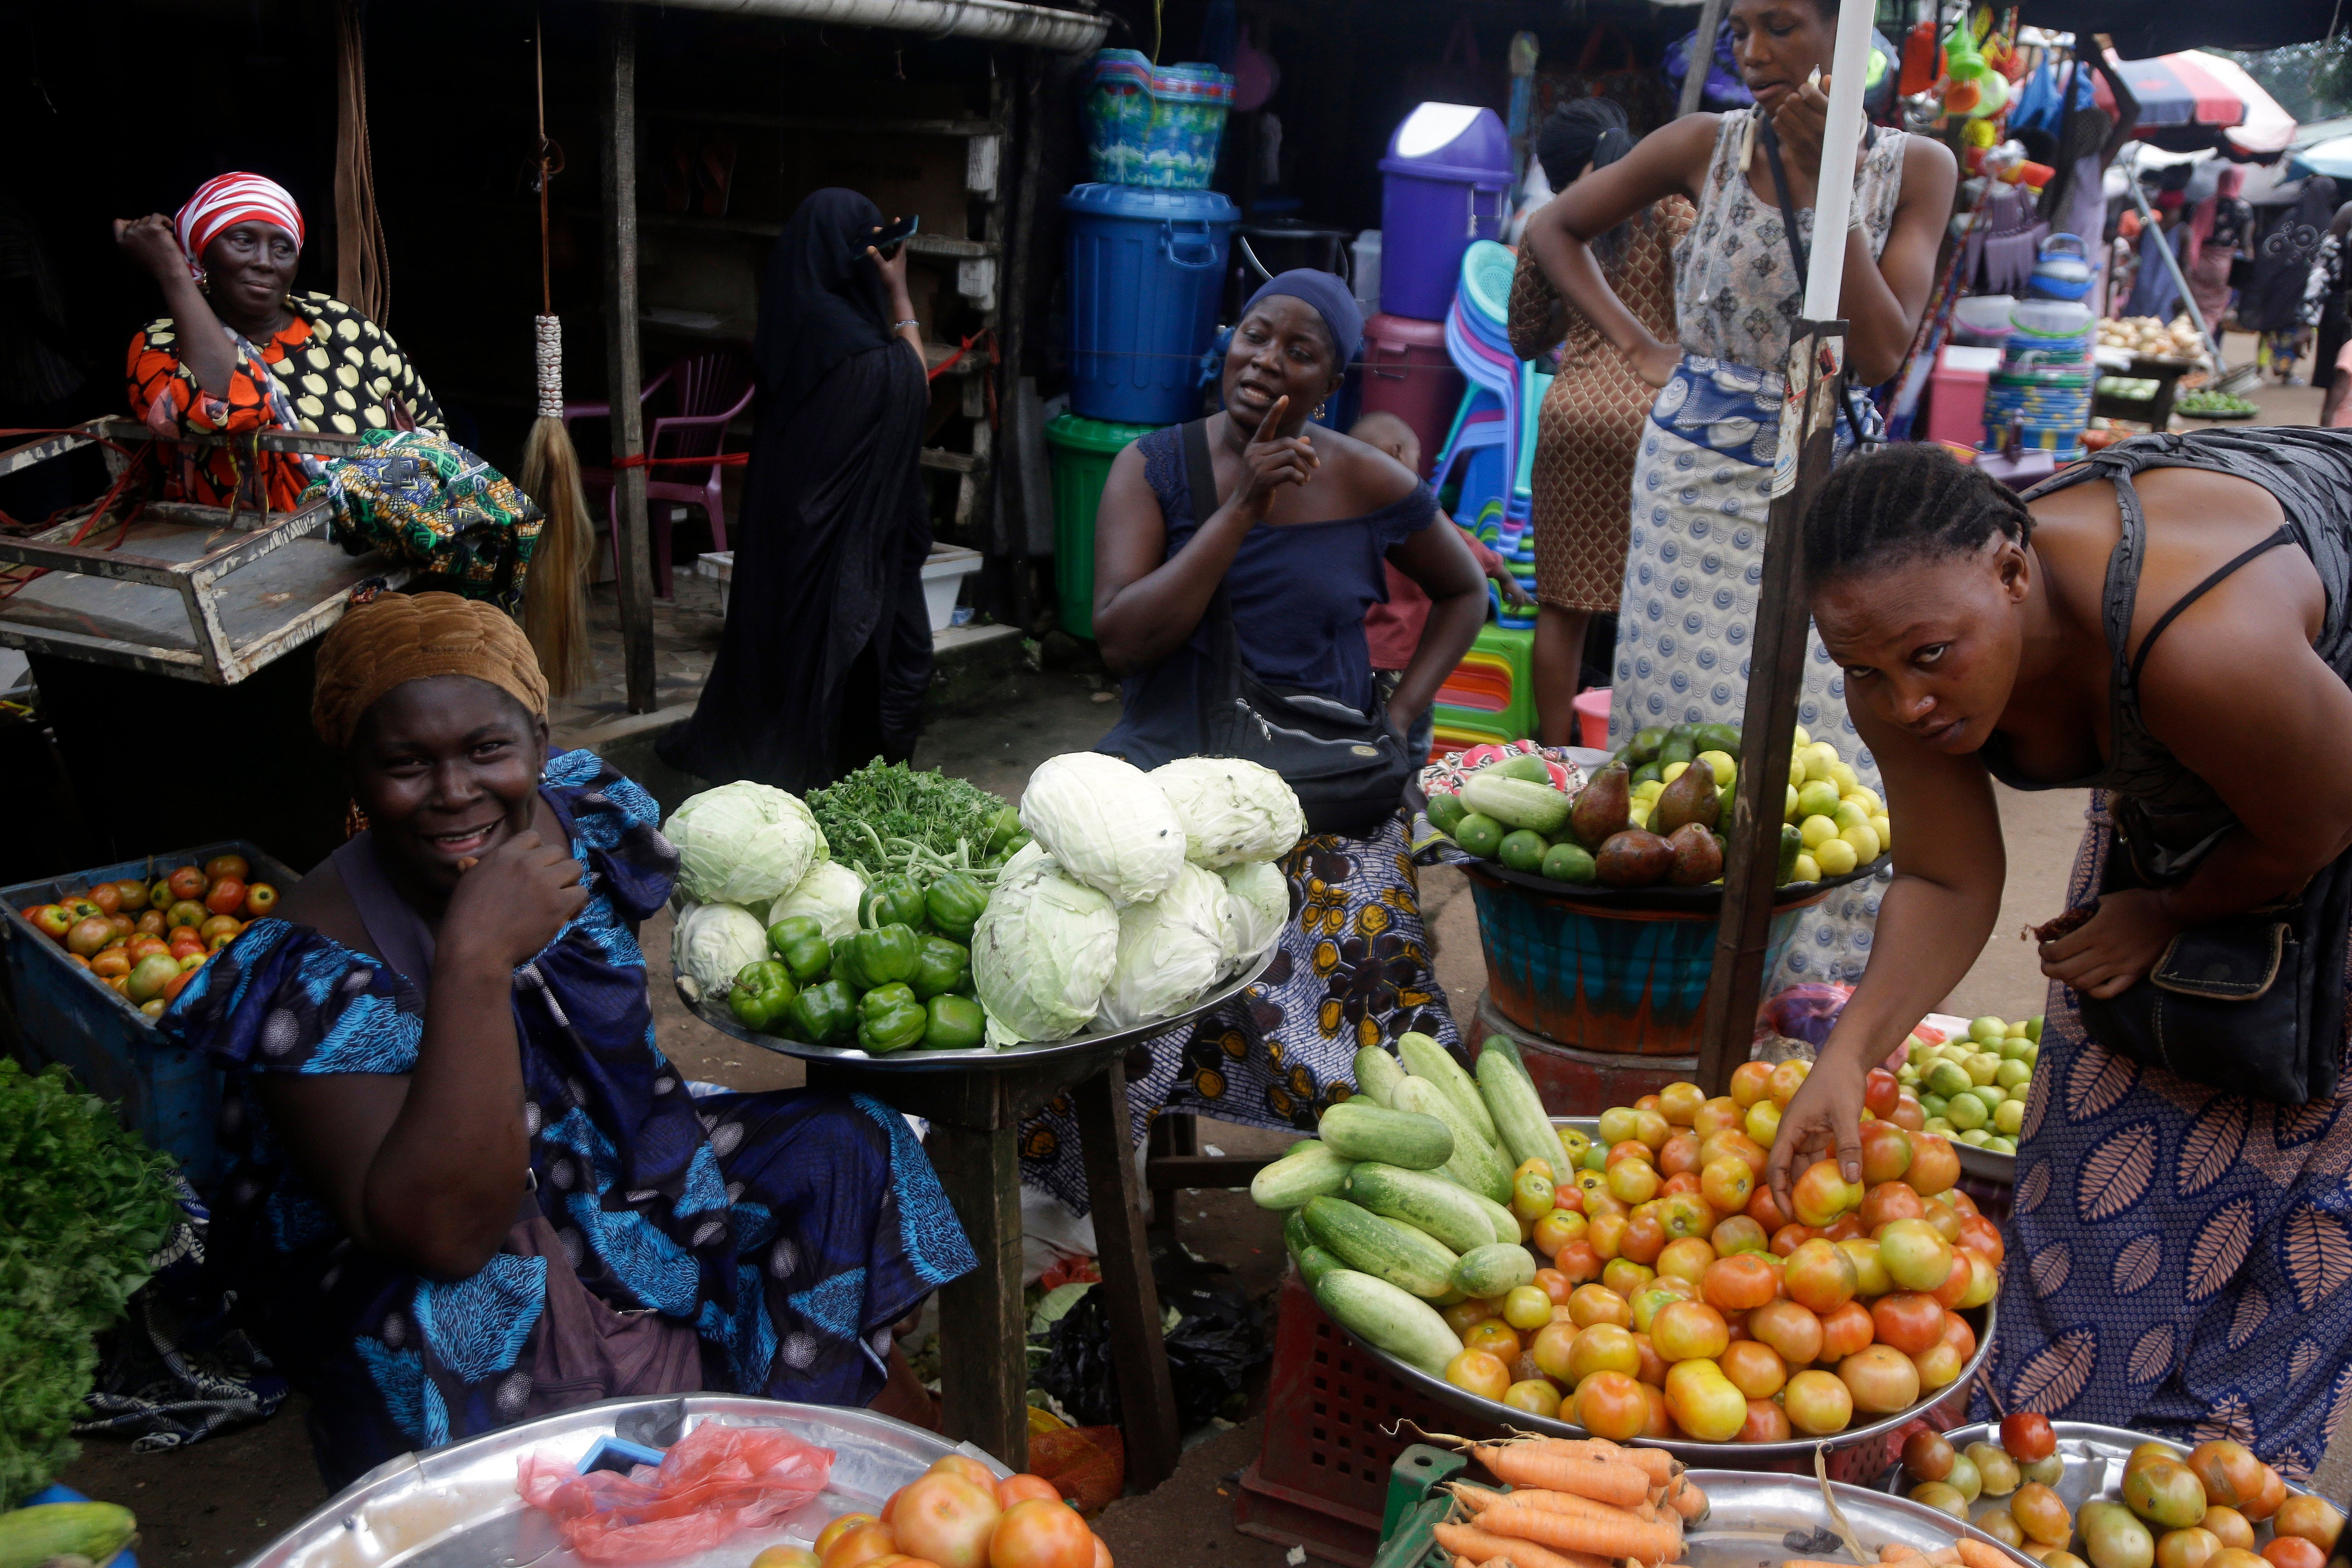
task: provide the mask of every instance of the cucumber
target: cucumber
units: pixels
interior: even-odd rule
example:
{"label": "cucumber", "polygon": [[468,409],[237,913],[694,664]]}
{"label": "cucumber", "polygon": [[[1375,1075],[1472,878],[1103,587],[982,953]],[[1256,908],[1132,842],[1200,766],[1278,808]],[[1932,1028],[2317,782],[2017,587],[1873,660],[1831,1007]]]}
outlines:
{"label": "cucumber", "polygon": [[1559,836],[1567,821],[1571,804],[1567,795],[1549,784],[1502,776],[1490,767],[1475,772],[1466,778],[1460,792],[1464,802],[1473,813],[1486,816],[1510,827],[1530,829],[1548,837]]}
{"label": "cucumber", "polygon": [[1494,1226],[1474,1194],[1436,1174],[1406,1170],[1377,1162],[1363,1162],[1350,1170],[1346,1196],[1370,1212],[1415,1227],[1458,1253],[1492,1244]]}
{"label": "cucumber", "polygon": [[1343,1190],[1351,1161],[1321,1143],[1310,1143],[1263,1168],[1252,1181],[1250,1190],[1254,1201],[1261,1207],[1276,1210],[1296,1209],[1316,1196],[1338,1194]]}
{"label": "cucumber", "polygon": [[1452,1277],[1457,1255],[1414,1228],[1375,1215],[1345,1199],[1324,1196],[1310,1200],[1303,1213],[1307,1226],[1316,1243],[1339,1258],[1346,1267],[1374,1275],[1420,1298],[1441,1298],[1454,1288]]}
{"label": "cucumber", "polygon": [[80,1501],[42,1504],[0,1511],[0,1563],[14,1568],[31,1568],[56,1559],[77,1557],[103,1565],[132,1541],[137,1524],[131,1510],[111,1503]]}
{"label": "cucumber", "polygon": [[1496,1242],[1463,1254],[1456,1263],[1453,1278],[1456,1287],[1471,1296],[1486,1299],[1502,1296],[1511,1289],[1534,1283],[1535,1267],[1532,1256],[1522,1244]]}
{"label": "cucumber", "polygon": [[1286,1215],[1283,1228],[1284,1242],[1287,1250],[1296,1255],[1316,1245],[1312,1234],[1307,1227],[1301,1210],[1293,1209]]}
{"label": "cucumber", "polygon": [[1522,752],[1488,765],[1499,776],[1549,785],[1554,782],[1549,764],[1543,758],[1530,752]]}
{"label": "cucumber", "polygon": [[1394,1109],[1433,1116],[1447,1124],[1454,1138],[1453,1153],[1440,1169],[1444,1174],[1469,1192],[1501,1205],[1509,1195],[1512,1172],[1494,1145],[1477,1133],[1457,1104],[1437,1084],[1423,1077],[1407,1077],[1393,1090]]}
{"label": "cucumber", "polygon": [[1358,1096],[1387,1109],[1393,1106],[1392,1092],[1395,1084],[1404,1077],[1404,1070],[1386,1050],[1376,1045],[1360,1047],[1354,1058],[1354,1068]]}
{"label": "cucumber", "polygon": [[1440,832],[1450,835],[1468,811],[1458,795],[1441,791],[1429,796],[1426,814],[1433,826]]}
{"label": "cucumber", "polygon": [[1411,1169],[1427,1170],[1443,1164],[1453,1155],[1455,1139],[1444,1121],[1424,1114],[1388,1109],[1359,1100],[1337,1102],[1324,1112],[1318,1132],[1329,1150],[1350,1160],[1375,1159]]}
{"label": "cucumber", "polygon": [[1527,1227],[1523,1226],[1515,1213],[1503,1204],[1475,1192],[1471,1195],[1477,1200],[1494,1229],[1496,1241],[1522,1244],[1527,1238]]}
{"label": "cucumber", "polygon": [[1462,1352],[1462,1342],[1435,1309],[1401,1289],[1370,1275],[1343,1267],[1327,1271],[1313,1285],[1318,1305],[1349,1333],[1433,1375],[1442,1375],[1447,1363]]}
{"label": "cucumber", "polygon": [[1293,1257],[1303,1279],[1311,1290],[1323,1276],[1344,1266],[1337,1257],[1318,1246],[1311,1245],[1294,1252]]}
{"label": "cucumber", "polygon": [[1454,1055],[1429,1035],[1408,1031],[1397,1038],[1398,1052],[1407,1073],[1434,1082],[1461,1110],[1468,1122],[1490,1146],[1499,1142],[1498,1129],[1483,1100],[1476,1083]]}
{"label": "cucumber", "polygon": [[1500,1036],[1490,1036],[1482,1043],[1476,1075],[1479,1089],[1496,1121],[1507,1159],[1515,1167],[1532,1158],[1543,1158],[1557,1175],[1564,1162],[1564,1150],[1515,1048]]}

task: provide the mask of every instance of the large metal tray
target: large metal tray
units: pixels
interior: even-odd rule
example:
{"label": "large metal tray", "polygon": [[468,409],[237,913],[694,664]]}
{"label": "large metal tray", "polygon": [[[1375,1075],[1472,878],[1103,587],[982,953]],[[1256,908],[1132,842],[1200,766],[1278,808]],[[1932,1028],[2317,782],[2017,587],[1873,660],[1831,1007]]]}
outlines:
{"label": "large metal tray", "polygon": [[1013,1070],[1055,1058],[1089,1054],[1105,1054],[1150,1038],[1225,1005],[1265,972],[1276,950],[1271,949],[1253,964],[1184,1010],[1132,1028],[1086,1032],[1057,1041],[1022,1043],[999,1048],[984,1047],[959,1050],[909,1049],[877,1057],[858,1048],[818,1046],[747,1029],[727,1008],[695,999],[680,985],[679,999],[709,1026],[747,1043],[807,1061],[849,1064],[878,1070],[916,1072]]}
{"label": "large metal tray", "polygon": [[[1768,1568],[1793,1558],[1829,1562],[1850,1561],[1843,1549],[1797,1552],[1785,1542],[1787,1534],[1832,1528],[1819,1481],[1782,1473],[1692,1469],[1688,1478],[1707,1494],[1712,1507],[1707,1521],[1687,1532],[1683,1568]],[[1876,1551],[1896,1542],[1926,1552],[1948,1546],[1962,1532],[2001,1550],[2022,1568],[2033,1568],[2032,1561],[1981,1531],[1907,1499],[1832,1481],[1829,1490],[1874,1568]]]}
{"label": "large metal tray", "polygon": [[1011,1473],[989,1455],[866,1409],[818,1406],[729,1395],[695,1395],[607,1400],[388,1462],[358,1479],[247,1560],[239,1568],[589,1568],[561,1542],[551,1518],[523,1503],[515,1488],[518,1463],[526,1452],[543,1451],[576,1463],[604,1436],[664,1448],[707,1420],[784,1428],[836,1454],[828,1487],[816,1500],[769,1527],[742,1532],[703,1553],[677,1559],[667,1568],[740,1568],[765,1546],[808,1545],[826,1522],[844,1511],[876,1511],[887,1496],[950,1453],[969,1454],[1002,1477]]}
{"label": "large metal tray", "polygon": [[[2158,1442],[2186,1456],[2190,1446],[2145,1433],[2089,1423],[2053,1421],[2051,1425],[2064,1471],[2055,1489],[2072,1514],[2078,1515],[2084,1504],[2092,1500],[2120,1501],[2124,1465],[2133,1448],[2146,1442]],[[1956,1449],[1975,1442],[2000,1442],[1997,1424],[1977,1423],[1958,1428],[1945,1435]],[[1878,1484],[1883,1490],[1899,1496],[1909,1489],[1899,1463],[1885,1472]],[[1970,1508],[1971,1518],[2005,1509],[2007,1499],[1981,1499]],[[2253,1524],[2257,1550],[2270,1542],[2273,1532],[2269,1521]],[[2309,1489],[2286,1478],[2285,1484],[2290,1495],[2307,1493]]]}
{"label": "large metal tray", "polygon": [[[1732,1455],[1758,1462],[1808,1458],[1818,1447],[1834,1451],[1877,1437],[1916,1419],[1948,1395],[1952,1387],[1966,1387],[1990,1356],[1996,1322],[1997,1300],[1961,1313],[1977,1335],[1977,1348],[1955,1383],[1903,1410],[1824,1437],[1753,1444],[1708,1442],[1688,1438],[1643,1439],[1643,1446],[1664,1448],[1695,1466]],[[1425,1395],[1497,1429],[1506,1426],[1554,1436],[1584,1437],[1591,1434],[1574,1424],[1508,1407],[1464,1390],[1350,1334],[1358,1347],[1384,1362],[1398,1377],[1414,1385]],[[1553,1124],[1596,1136],[1597,1117],[1552,1117]]]}

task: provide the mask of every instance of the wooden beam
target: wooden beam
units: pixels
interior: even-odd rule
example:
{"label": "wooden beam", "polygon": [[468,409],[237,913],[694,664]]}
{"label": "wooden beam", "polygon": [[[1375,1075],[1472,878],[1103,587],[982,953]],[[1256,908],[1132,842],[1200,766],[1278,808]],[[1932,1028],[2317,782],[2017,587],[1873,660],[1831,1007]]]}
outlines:
{"label": "wooden beam", "polygon": [[1795,329],[1780,432],[1781,471],[1777,474],[1769,511],[1741,735],[1742,745],[1715,952],[1703,1006],[1696,1079],[1710,1096],[1727,1093],[1731,1073],[1748,1058],[1761,992],[1785,801],[1787,762],[1792,747],[1811,619],[1803,573],[1801,523],[1832,466],[1835,414],[1844,385],[1845,322],[1799,321]]}
{"label": "wooden beam", "polygon": [[1698,110],[1708,69],[1712,63],[1715,43],[1728,0],[1704,0],[1692,50],[1680,96],[1677,117],[1687,116]]}
{"label": "wooden beam", "polygon": [[1173,1473],[1181,1455],[1179,1419],[1161,1330],[1161,1311],[1153,1273],[1129,1137],[1130,1119],[1123,1060],[1114,1057],[1101,1073],[1076,1086],[1073,1100],[1097,1245],[1097,1255],[1121,1406],[1128,1479],[1138,1490],[1149,1490]]}
{"label": "wooden beam", "polygon": [[[608,351],[607,396],[611,409],[612,454],[615,459],[643,455],[639,325],[635,8],[614,5],[604,12],[610,89],[603,100],[603,199],[605,221],[605,320]],[[628,712],[644,713],[656,708],[652,626],[653,587],[646,515],[646,468],[619,467],[610,524],[616,542],[618,598]]]}
{"label": "wooden beam", "polygon": [[934,1121],[924,1147],[979,1260],[979,1268],[940,1288],[940,1364],[945,1435],[972,1443],[1017,1471],[1027,1464],[1027,1321],[1021,1289],[1023,1254],[1017,1126],[979,1130]]}
{"label": "wooden beam", "polygon": [[1174,1153],[1149,1158],[1146,1166],[1146,1184],[1155,1192],[1191,1189],[1235,1189],[1248,1187],[1258,1173],[1276,1161],[1274,1157],[1223,1156],[1189,1153]]}

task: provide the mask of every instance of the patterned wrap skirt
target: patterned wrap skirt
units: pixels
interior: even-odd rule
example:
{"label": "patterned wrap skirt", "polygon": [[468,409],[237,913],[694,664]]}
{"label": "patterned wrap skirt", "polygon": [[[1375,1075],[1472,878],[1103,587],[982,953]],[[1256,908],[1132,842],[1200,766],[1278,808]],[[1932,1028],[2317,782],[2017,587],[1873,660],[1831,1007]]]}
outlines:
{"label": "patterned wrap skirt", "polygon": [[[1310,836],[1282,862],[1292,909],[1265,972],[1227,1006],[1150,1040],[1150,1071],[1129,1083],[1132,1141],[1139,1144],[1163,1109],[1311,1136],[1323,1110],[1354,1093],[1353,1056],[1363,1046],[1388,1045],[1406,1032],[1423,1032],[1452,1048],[1460,1037],[1433,971],[1419,904],[1418,878],[1401,816],[1367,838]],[[1020,1142],[1022,1179],[1083,1214],[1089,1205],[1076,1124],[1065,1096],[1022,1126]]]}
{"label": "patterned wrap skirt", "polygon": [[[1743,724],[1782,397],[1780,374],[1687,354],[1654,402],[1634,463],[1627,553],[1615,651],[1610,744],[1621,748],[1640,728],[1703,722]],[[1769,986],[1773,991],[1801,982],[1855,983],[1866,964],[1879,906],[1890,872],[1838,889],[1805,914]],[[1811,632],[1798,719],[1812,740],[1830,742],[1870,790],[1883,794],[1875,764],[1846,712],[1843,670],[1831,660],[1816,632]],[[1852,440],[1841,416],[1839,451]]]}
{"label": "patterned wrap skirt", "polygon": [[[2053,982],[2021,1133],[1996,1342],[1973,1401],[1979,1419],[2023,1409],[2193,1442],[2226,1436],[2246,1443],[2293,1479],[2306,1481],[2352,1404],[2352,1118],[2346,1097],[2294,1107],[2230,1094],[2114,1055],[2086,1037],[2071,989]],[[2072,876],[2069,907],[2087,901],[2100,884],[2114,830],[2100,792]]]}

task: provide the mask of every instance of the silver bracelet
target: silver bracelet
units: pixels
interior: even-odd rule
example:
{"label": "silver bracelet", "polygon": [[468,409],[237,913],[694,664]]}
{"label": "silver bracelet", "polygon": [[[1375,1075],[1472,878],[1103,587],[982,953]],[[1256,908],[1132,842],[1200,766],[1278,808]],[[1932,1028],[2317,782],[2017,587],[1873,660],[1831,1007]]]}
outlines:
{"label": "silver bracelet", "polygon": [[892,331],[896,331],[910,327],[919,327],[919,321],[916,319],[908,319],[892,323]]}

